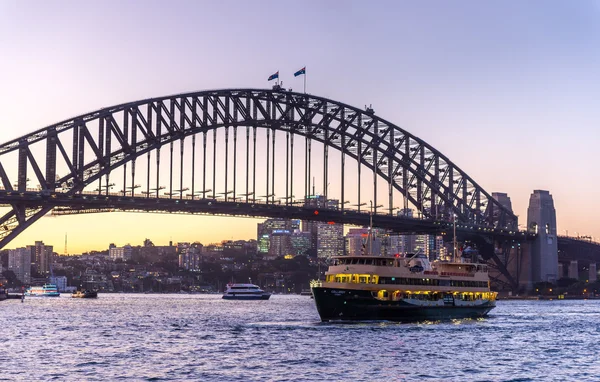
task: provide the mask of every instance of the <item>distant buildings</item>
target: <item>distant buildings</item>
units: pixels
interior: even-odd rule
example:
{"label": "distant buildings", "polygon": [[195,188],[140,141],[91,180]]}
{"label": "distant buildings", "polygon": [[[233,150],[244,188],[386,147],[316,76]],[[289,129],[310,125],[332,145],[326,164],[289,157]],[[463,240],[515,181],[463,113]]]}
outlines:
{"label": "distant buildings", "polygon": [[30,283],[31,279],[31,250],[28,248],[17,248],[9,250],[8,259],[8,270],[12,271],[16,276],[18,280],[25,284]]}
{"label": "distant buildings", "polygon": [[129,244],[122,247],[117,247],[113,244],[110,244],[109,249],[109,258],[114,261],[120,259],[124,261],[131,260],[132,258],[132,248]]}
{"label": "distant buildings", "polygon": [[56,285],[59,292],[63,292],[67,291],[67,277],[65,276],[54,276],[49,278],[50,283]]}
{"label": "distant buildings", "polygon": [[[345,254],[343,225],[338,223],[330,222],[302,221],[301,226],[299,220],[291,219],[268,219],[257,225],[257,251],[262,254],[264,259],[271,260],[280,257],[304,255],[313,257],[328,258]],[[338,209],[339,200],[326,200],[324,196],[314,195],[305,199],[305,207],[320,209]]]}
{"label": "distant buildings", "polygon": [[342,224],[331,222],[323,223],[325,222],[317,222],[316,226],[317,246],[317,258],[326,258],[328,259],[334,256],[340,256],[344,255],[344,228]]}
{"label": "distant buildings", "polygon": [[310,244],[310,236],[300,232],[300,221],[296,219],[268,219],[257,225],[257,252],[263,254],[264,259],[274,259],[280,256],[305,254]]}
{"label": "distant buildings", "polygon": [[51,263],[53,259],[53,246],[46,245],[41,241],[36,241],[34,245],[30,245],[26,247],[30,254],[31,259],[38,273],[44,275],[49,275]]}
{"label": "distant buildings", "polygon": [[[310,232],[311,241],[310,254],[317,257],[326,258],[333,256],[343,255],[344,249],[343,224],[335,223],[330,224],[326,222],[310,221],[302,221],[302,232]],[[317,209],[332,209],[337,210],[339,207],[339,200],[327,199],[322,195],[310,195],[305,199],[304,206]]]}
{"label": "distant buildings", "polygon": [[367,250],[367,246],[368,234],[369,228],[351,228],[346,236],[345,240],[346,250],[346,254],[350,256],[357,256],[366,254]]}
{"label": "distant buildings", "polygon": [[203,245],[199,243],[195,243],[191,244],[187,243],[178,243],[177,246],[178,262],[179,268],[197,272],[201,270],[202,257],[202,253]]}
{"label": "distant buildings", "polygon": [[[326,259],[336,256],[349,255],[353,256],[362,255],[388,256],[414,254],[424,254],[431,260],[448,258],[448,249],[445,245],[442,236],[405,234],[390,233],[385,230],[374,228],[369,240],[369,228],[350,228],[344,236],[344,225],[334,222],[302,221],[302,232],[297,229],[299,224],[297,220],[285,219],[268,219],[257,226],[257,240],[258,252],[263,254],[263,259],[270,260],[283,256],[312,255],[310,256]],[[322,195],[310,196],[305,201],[305,206],[320,209],[337,209],[339,204],[337,200],[326,200]],[[413,217],[413,211],[409,209],[400,211],[399,215]]]}
{"label": "distant buildings", "polygon": [[295,256],[302,255],[308,255],[311,245],[311,236],[309,232],[305,232],[298,230],[293,231],[290,236],[291,246],[291,250],[290,254]]}
{"label": "distant buildings", "polygon": [[270,235],[268,255],[264,258],[269,259],[274,259],[281,256],[284,256],[291,253],[292,249],[291,238],[291,232],[288,230],[273,230]]}

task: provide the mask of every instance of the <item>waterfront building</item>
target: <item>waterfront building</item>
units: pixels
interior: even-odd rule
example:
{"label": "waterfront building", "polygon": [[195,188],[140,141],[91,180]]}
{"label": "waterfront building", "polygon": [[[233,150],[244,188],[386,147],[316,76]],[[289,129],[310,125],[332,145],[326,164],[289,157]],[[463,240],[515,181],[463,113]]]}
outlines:
{"label": "waterfront building", "polygon": [[131,245],[128,244],[122,247],[115,247],[113,243],[109,248],[109,258],[114,261],[118,259],[120,259],[124,261],[130,260],[132,257],[132,249]]}
{"label": "waterfront building", "polygon": [[25,284],[29,284],[31,280],[31,250],[28,248],[17,248],[9,250],[8,259],[8,270],[11,270],[16,276],[18,280]]}
{"label": "waterfront building", "polygon": [[51,276],[49,279],[50,283],[56,285],[59,292],[63,292],[67,291],[67,277],[65,276]]}

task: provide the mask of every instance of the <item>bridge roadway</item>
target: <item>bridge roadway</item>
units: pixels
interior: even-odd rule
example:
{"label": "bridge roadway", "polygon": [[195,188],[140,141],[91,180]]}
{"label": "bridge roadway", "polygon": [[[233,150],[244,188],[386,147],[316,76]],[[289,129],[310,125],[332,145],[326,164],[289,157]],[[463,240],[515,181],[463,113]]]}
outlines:
{"label": "bridge roadway", "polygon": [[[260,218],[285,218],[339,223],[360,226],[369,226],[371,218],[369,211],[349,209],[339,210],[309,207],[304,205],[302,200],[287,204],[279,202],[249,201],[230,198],[226,200],[222,198],[213,199],[184,196],[148,196],[141,194],[127,195],[112,193],[85,192],[71,195],[58,192],[45,192],[29,189],[23,192],[6,190],[0,190],[0,205],[20,205],[30,208],[53,208],[52,214],[61,215],[123,211],[176,213],[218,215]],[[430,219],[422,219],[379,213],[372,215],[373,226],[399,233],[431,234],[453,235],[453,222]],[[464,224],[457,222],[456,227],[457,236],[470,236],[475,234],[496,239],[523,241],[534,239],[535,235],[522,231],[513,231],[506,229],[494,229]]]}
{"label": "bridge roadway", "polygon": [[575,260],[579,261],[583,264],[596,263],[600,263],[600,243],[574,237],[560,236],[558,238],[558,255],[559,261],[566,262]]}

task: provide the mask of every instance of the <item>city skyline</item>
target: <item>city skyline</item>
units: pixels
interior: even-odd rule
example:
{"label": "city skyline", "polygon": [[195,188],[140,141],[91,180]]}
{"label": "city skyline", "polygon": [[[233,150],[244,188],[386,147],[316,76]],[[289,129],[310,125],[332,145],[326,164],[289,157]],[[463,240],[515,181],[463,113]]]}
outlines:
{"label": "city skyline", "polygon": [[[266,78],[278,70],[284,85],[300,92],[304,83],[292,73],[306,66],[307,92],[357,106],[372,105],[378,115],[423,139],[451,159],[488,192],[507,192],[521,224],[525,224],[528,199],[534,189],[549,190],[554,197],[559,235],[600,237],[597,196],[598,180],[594,178],[595,149],[600,142],[600,113],[592,100],[600,99],[599,54],[595,48],[600,41],[600,8],[594,0],[572,4],[539,1],[522,4],[464,2],[458,5],[434,3],[416,5],[387,2],[366,5],[358,2],[321,4],[311,1],[303,9],[279,4],[273,12],[272,2],[224,4],[182,2],[171,8],[158,2],[86,4],[65,1],[63,10],[49,4],[0,3],[0,47],[8,59],[0,62],[0,78],[5,91],[0,94],[0,141],[5,142],[69,117],[124,102],[194,90],[270,86]],[[71,254],[106,246],[110,243],[140,242],[149,237],[157,244],[197,240],[203,242],[254,238],[256,223],[264,219],[129,213],[110,213],[40,219],[7,246],[13,249],[41,239],[61,253],[65,232]],[[90,25],[99,25],[102,18],[113,18],[112,28],[100,32]],[[196,29],[194,15],[206,15]],[[228,20],[228,28],[221,28],[220,20]],[[300,20],[312,20],[309,29]],[[197,51],[218,52],[209,56]],[[293,30],[303,30],[302,39]]]}

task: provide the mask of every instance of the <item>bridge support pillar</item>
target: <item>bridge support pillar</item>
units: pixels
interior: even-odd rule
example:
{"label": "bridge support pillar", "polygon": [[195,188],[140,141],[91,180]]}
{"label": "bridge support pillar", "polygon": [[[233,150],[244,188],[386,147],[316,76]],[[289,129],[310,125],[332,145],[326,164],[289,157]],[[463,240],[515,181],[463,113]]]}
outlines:
{"label": "bridge support pillar", "polygon": [[531,275],[533,283],[542,282],[548,282],[555,283],[558,278],[558,252],[557,241],[556,214],[552,196],[549,191],[539,190],[534,190],[530,197],[527,220],[528,224],[528,230],[537,234],[536,240],[531,243]]}
{"label": "bridge support pillar", "polygon": [[559,263],[558,266],[558,279],[563,278],[564,276],[564,267],[562,263]]}
{"label": "bridge support pillar", "polygon": [[568,277],[572,279],[579,279],[578,265],[578,261],[576,260],[572,260],[570,263],[568,271]]}
{"label": "bridge support pillar", "polygon": [[519,290],[529,291],[533,290],[532,273],[532,245],[529,241],[521,244],[521,253],[519,281]]}
{"label": "bridge support pillar", "polygon": [[595,263],[590,263],[589,266],[589,272],[588,281],[589,283],[593,283],[597,281],[597,264]]}

